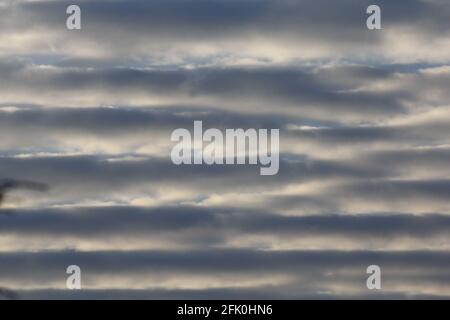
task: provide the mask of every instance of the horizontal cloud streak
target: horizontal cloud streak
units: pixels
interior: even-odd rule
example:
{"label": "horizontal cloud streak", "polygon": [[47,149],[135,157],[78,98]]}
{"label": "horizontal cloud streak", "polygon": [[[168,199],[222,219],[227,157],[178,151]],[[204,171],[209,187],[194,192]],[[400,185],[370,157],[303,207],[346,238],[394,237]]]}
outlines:
{"label": "horizontal cloud streak", "polygon": [[[307,116],[322,119],[331,111],[335,112],[338,120],[347,118],[359,120],[364,117],[386,117],[406,112],[404,103],[414,98],[413,92],[408,92],[409,87],[391,92],[380,92],[360,88],[361,83],[351,83],[344,87],[338,86],[331,79],[323,80],[322,70],[317,73],[300,69],[296,70],[284,68],[240,68],[218,69],[202,68],[194,70],[179,69],[175,70],[139,70],[127,68],[111,69],[94,69],[50,68],[12,62],[5,62],[0,71],[4,78],[3,95],[2,102],[11,104],[24,102],[15,100],[20,94],[35,95],[34,100],[44,104],[54,105],[54,97],[58,96],[58,103],[64,105],[117,104],[130,103],[135,105],[160,103],[173,104],[190,102],[192,105],[211,106],[233,110],[244,110],[254,113],[270,113],[276,110],[283,115],[297,115],[301,112]],[[359,71],[349,68],[343,71],[350,77]],[[377,81],[368,74],[366,81],[372,82]],[[327,69],[324,76],[328,78]],[[356,76],[364,77],[364,73]]]}
{"label": "horizontal cloud streak", "polygon": [[[231,208],[208,208],[196,206],[175,206],[155,208],[131,207],[100,207],[86,208],[27,210],[7,210],[8,215],[1,215],[0,236],[4,243],[17,239],[10,246],[13,250],[56,248],[63,248],[69,245],[74,248],[91,250],[89,243],[96,243],[96,247],[109,248],[128,248],[135,249],[167,247],[180,248],[200,248],[205,246],[205,241],[209,247],[244,247],[251,244],[256,247],[271,249],[279,249],[280,247],[301,248],[322,246],[326,248],[364,248],[377,243],[378,248],[432,247],[448,248],[442,240],[450,234],[450,216],[437,214],[416,215],[400,214],[341,215],[335,214],[289,216]],[[122,239],[131,237],[136,240],[123,244]],[[279,244],[280,239],[284,241],[284,245]],[[326,243],[332,239],[334,244]]]}
{"label": "horizontal cloud streak", "polygon": [[[308,288],[309,292],[329,292],[334,295],[365,292],[365,266],[375,263],[383,266],[387,293],[397,291],[407,280],[415,290],[426,284],[428,294],[436,294],[447,291],[442,289],[442,281],[448,281],[449,256],[447,252],[427,251],[390,252],[358,251],[349,252],[339,251],[285,251],[271,252],[248,250],[222,250],[204,251],[169,252],[161,251],[140,251],[118,252],[113,251],[83,252],[62,251],[58,252],[23,253],[0,253],[0,269],[2,275],[8,274],[7,278],[2,277],[2,281],[11,284],[24,284],[33,279],[36,288],[51,284],[55,288],[60,288],[65,283],[63,271],[69,261],[76,261],[89,271],[85,276],[85,287],[89,288],[93,285],[100,288],[106,285],[110,288],[116,283],[127,284],[130,288],[141,289],[152,289],[164,283],[170,287],[173,280],[177,281],[177,287],[187,289],[204,289],[203,285],[211,275],[215,277],[218,287],[225,287],[230,277],[246,279],[247,286],[264,286],[268,295],[283,288],[292,295],[301,295],[303,290]],[[260,280],[270,275],[273,280],[268,283]],[[246,283],[236,286],[246,289]],[[106,284],[103,280],[106,276],[110,279]],[[32,274],[39,274],[39,279],[34,278]],[[174,279],[173,272],[177,272],[177,277]],[[416,294],[412,289],[409,294]],[[316,281],[309,281],[313,277]],[[195,283],[190,281],[196,279]]]}
{"label": "horizontal cloud streak", "polygon": [[[9,44],[1,46],[4,51],[47,53],[50,47],[56,54],[80,57],[118,56],[129,55],[146,58],[150,55],[151,59],[168,63],[193,60],[200,61],[225,54],[233,61],[241,57],[246,58],[275,61],[303,58],[343,58],[354,57],[364,59],[369,55],[389,59],[413,61],[419,60],[448,62],[448,44],[444,39],[448,32],[450,10],[446,2],[410,0],[407,5],[390,1],[377,1],[383,9],[384,33],[370,33],[365,28],[366,8],[373,3],[369,1],[344,0],[334,4],[323,0],[313,3],[302,1],[210,1],[200,0],[178,1],[148,1],[134,0],[125,2],[117,1],[82,1],[78,3],[83,9],[83,28],[81,32],[68,36],[64,29],[65,23],[65,9],[72,3],[65,1],[18,2],[5,8],[1,17],[1,41]],[[430,43],[434,43],[435,51],[427,48]],[[402,43],[396,40],[403,36]],[[23,38],[30,40],[24,44]]]}

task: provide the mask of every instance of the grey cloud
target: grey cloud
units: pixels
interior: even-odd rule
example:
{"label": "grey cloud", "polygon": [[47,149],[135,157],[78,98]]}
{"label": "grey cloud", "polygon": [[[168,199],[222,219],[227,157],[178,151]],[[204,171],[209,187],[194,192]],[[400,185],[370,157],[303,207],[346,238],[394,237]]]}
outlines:
{"label": "grey cloud", "polygon": [[[230,273],[241,271],[255,272],[274,271],[295,271],[304,270],[314,266],[330,270],[334,267],[359,266],[367,266],[375,262],[388,268],[404,267],[440,269],[445,270],[450,265],[450,257],[447,251],[386,251],[350,251],[352,252],[326,250],[314,251],[278,251],[215,249],[211,250],[177,251],[172,252],[164,251],[130,251],[126,252],[118,251],[81,252],[73,251],[42,251],[37,253],[23,252],[1,253],[0,257],[2,274],[14,276],[33,267],[38,267],[36,274],[48,275],[55,274],[54,271],[61,269],[63,273],[65,269],[60,267],[69,261],[73,261],[85,266],[91,273],[114,272],[137,272],[147,270],[188,271],[196,273],[205,271]],[[361,271],[365,275],[365,267]]]}
{"label": "grey cloud", "polygon": [[18,300],[20,296],[14,291],[7,288],[4,288],[0,287],[0,301],[3,298],[7,300]]}
{"label": "grey cloud", "polygon": [[311,130],[291,130],[289,134],[295,137],[300,141],[312,143],[326,147],[331,145],[340,146],[353,146],[356,144],[368,148],[371,146],[382,143],[393,146],[406,146],[413,147],[446,145],[449,141],[449,127],[446,118],[441,118],[427,121],[423,123],[412,123],[385,125],[367,125],[361,126],[343,125],[318,127]]}
{"label": "grey cloud", "polygon": [[[292,281],[274,284],[271,291],[265,287],[265,293],[277,292],[281,289],[289,289],[289,296],[303,296],[316,292],[331,290],[335,295],[344,294],[349,289],[358,292],[366,292],[366,267],[376,263],[383,268],[384,288],[388,293],[394,291],[400,286],[410,285],[414,289],[408,292],[399,291],[405,295],[438,294],[441,286],[449,281],[448,271],[450,260],[448,252],[440,251],[333,251],[326,250],[316,251],[268,251],[215,249],[196,251],[130,251],[126,252],[112,251],[81,252],[65,251],[30,253],[0,253],[1,278],[18,287],[32,279],[34,284],[40,287],[50,284],[57,288],[66,282],[64,272],[67,265],[77,263],[84,271],[84,282],[86,289],[92,284],[99,284],[99,280],[106,277],[122,281],[138,279],[141,287],[147,284],[150,289],[156,284],[149,280],[151,275],[157,275],[160,279],[177,277],[214,275],[218,279],[227,275],[233,276],[244,275],[248,277],[263,277],[279,275],[290,276]],[[26,290],[27,286],[23,285],[20,290]]]}
{"label": "grey cloud", "polygon": [[[91,133],[100,135],[106,138],[108,135],[125,134],[129,133],[134,134],[140,131],[164,131],[168,132],[177,128],[191,128],[195,120],[202,120],[205,128],[227,128],[231,127],[242,128],[251,128],[280,129],[293,120],[276,114],[270,115],[256,115],[246,116],[239,113],[223,110],[217,110],[199,106],[195,107],[179,105],[174,105],[169,107],[133,108],[124,106],[112,108],[108,107],[78,109],[61,107],[50,109],[36,107],[32,108],[20,107],[14,112],[0,112],[0,130],[20,135],[21,128],[27,127],[27,131],[22,134],[28,135],[30,131],[37,131],[41,135],[45,135],[46,131],[60,133],[64,131]],[[308,118],[303,121],[308,122]]]}
{"label": "grey cloud", "polygon": [[[319,74],[300,69],[276,68],[242,68],[216,69],[204,68],[193,70],[146,70],[124,69],[46,69],[29,66],[10,75],[5,74],[3,90],[32,94],[46,93],[38,99],[45,99],[46,95],[58,94],[63,102],[65,95],[79,94],[92,95],[96,99],[114,104],[124,99],[132,99],[132,95],[149,99],[163,97],[173,102],[187,101],[235,110],[247,110],[254,113],[270,113],[276,110],[282,114],[298,115],[302,113],[308,117],[323,118],[331,111],[336,114],[337,120],[347,117],[361,120],[369,115],[375,119],[406,113],[404,102],[413,99],[414,95],[406,90],[390,92],[378,92],[342,90],[332,79],[324,80]],[[355,71],[353,67],[346,71],[350,77]],[[356,84],[346,89],[357,89]],[[339,79],[339,73],[333,79]],[[370,74],[365,80],[370,80]],[[50,103],[51,99],[44,100]]]}
{"label": "grey cloud", "polygon": [[[283,47],[294,56],[301,56],[307,43],[314,57],[351,56],[359,56],[363,58],[369,53],[375,56],[389,56],[389,48],[381,46],[385,39],[383,33],[369,33],[365,27],[366,8],[373,3],[369,1],[346,0],[336,3],[323,0],[312,3],[303,1],[208,1],[202,0],[180,1],[134,1],[84,1],[78,2],[83,8],[84,29],[78,34],[72,34],[66,40],[65,19],[65,8],[72,3],[65,1],[44,1],[28,3],[20,3],[6,8],[1,19],[3,30],[25,32],[29,30],[51,31],[48,42],[64,42],[57,46],[61,52],[70,52],[70,48],[84,45],[89,46],[95,44],[106,52],[145,54],[146,49],[174,48],[178,51],[192,52],[192,46],[208,44],[221,47],[222,52],[243,50],[248,51],[257,40],[265,44],[269,43],[272,47]],[[383,1],[376,2],[383,8],[384,25],[386,30],[394,27],[413,28],[415,36],[429,37],[438,41],[448,30],[449,7],[446,3],[414,0],[405,5],[401,2]],[[427,58],[422,53],[418,58]],[[147,40],[144,45],[141,39]],[[256,49],[250,50],[254,54]]]}
{"label": "grey cloud", "polygon": [[17,189],[23,189],[32,191],[36,191],[43,192],[48,190],[47,186],[43,184],[31,181],[27,181],[23,180],[22,181],[10,179],[3,179],[1,180],[0,181],[0,208],[3,203],[6,193],[10,192]]}
{"label": "grey cloud", "polygon": [[133,234],[138,235],[148,235],[156,233],[161,237],[166,232],[180,232],[194,230],[199,234],[213,231],[224,236],[267,234],[282,237],[298,237],[336,235],[357,239],[367,237],[371,238],[388,237],[392,239],[406,236],[415,237],[419,239],[423,237],[444,236],[450,234],[450,216],[437,214],[418,215],[386,213],[358,215],[325,214],[319,215],[285,216],[257,211],[234,208],[212,208],[181,206],[172,206],[156,208],[146,208],[122,206],[116,207],[57,209],[22,210],[9,210],[14,214],[14,218],[5,216],[0,218],[0,233],[6,234],[37,235],[50,236],[101,237],[107,235],[116,235],[120,237]]}
{"label": "grey cloud", "polygon": [[349,181],[342,181],[325,188],[316,194],[307,196],[297,195],[287,195],[271,196],[266,199],[266,205],[276,210],[314,210],[314,212],[324,212],[324,210],[340,212],[370,212],[382,210],[398,211],[399,210],[417,213],[427,213],[435,211],[440,211],[446,213],[450,211],[450,204],[448,200],[448,195],[450,184],[449,179],[441,179],[437,178],[429,179],[424,178],[420,179],[383,179],[373,178],[371,179],[365,179]]}
{"label": "grey cloud", "polygon": [[155,300],[276,300],[309,299],[332,300],[380,300],[438,300],[449,299],[447,295],[406,293],[400,291],[369,293],[358,292],[357,294],[331,293],[312,292],[308,293],[295,292],[294,290],[288,291],[284,288],[265,287],[251,288],[225,288],[215,289],[194,289],[140,290],[120,290],[116,289],[104,290],[57,290],[53,289],[31,290],[24,290],[20,291],[21,295],[23,299],[56,300],[64,299],[103,300],[107,299],[122,300],[140,300],[144,299]]}
{"label": "grey cloud", "polygon": [[175,166],[168,157],[148,157],[132,160],[121,160],[121,156],[59,156],[35,157],[16,158],[6,157],[0,158],[0,174],[7,174],[14,179],[22,179],[26,178],[44,182],[52,188],[50,193],[46,196],[53,198],[53,203],[79,197],[93,199],[115,192],[122,193],[126,196],[143,188],[151,189],[153,187],[171,186],[172,190],[186,191],[195,190],[204,195],[208,195],[212,192],[234,191],[238,189],[247,190],[250,186],[256,191],[282,185],[289,182],[296,183],[312,181],[319,179],[350,178],[368,178],[372,176],[387,176],[389,172],[381,168],[367,168],[347,165],[339,162],[316,160],[305,161],[301,158],[285,159],[280,159],[280,170],[278,175],[269,177],[260,177],[259,172],[259,167],[253,166],[187,165]]}
{"label": "grey cloud", "polygon": [[345,194],[358,196],[362,198],[379,199],[385,201],[407,199],[423,200],[427,199],[432,200],[438,200],[447,201],[450,190],[450,180],[444,179],[427,180],[423,179],[423,180],[398,181],[394,180],[390,181],[374,181],[359,183],[357,182],[340,190]]}
{"label": "grey cloud", "polygon": [[362,162],[368,165],[378,166],[381,164],[389,164],[389,167],[403,176],[407,176],[412,173],[425,174],[434,175],[436,177],[444,177],[448,169],[448,164],[450,160],[450,149],[444,147],[426,148],[422,148],[405,148],[398,150],[381,150],[364,153],[355,159],[356,162]]}
{"label": "grey cloud", "polygon": [[[78,1],[82,9],[82,31],[65,30],[67,1],[5,1],[0,3],[0,177],[43,182],[52,188],[47,194],[15,189],[0,208],[0,298],[222,298],[298,298],[429,299],[449,298],[450,234],[449,125],[450,48],[448,44],[450,8],[447,0],[381,1],[383,31],[366,30],[368,0],[319,1],[263,0],[230,1],[188,0]],[[278,176],[261,177],[257,166],[174,166],[169,158],[170,132],[176,128],[191,128],[194,120],[203,120],[205,128],[279,128],[281,132],[281,162]],[[73,264],[82,266],[83,292],[65,292],[66,267]],[[382,266],[383,292],[371,293],[366,289],[366,268],[373,263]],[[0,184],[0,195],[10,187]]]}

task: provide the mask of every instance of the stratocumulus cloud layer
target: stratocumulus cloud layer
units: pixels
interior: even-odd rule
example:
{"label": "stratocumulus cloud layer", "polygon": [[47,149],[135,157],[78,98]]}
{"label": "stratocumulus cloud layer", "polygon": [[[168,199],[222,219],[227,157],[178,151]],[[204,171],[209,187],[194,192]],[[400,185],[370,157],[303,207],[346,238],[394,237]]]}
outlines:
{"label": "stratocumulus cloud layer", "polygon": [[[0,2],[0,270],[0,298],[56,299],[60,298],[227,299],[363,298],[367,299],[450,298],[450,17],[450,2],[442,0],[376,1],[382,9],[382,30],[371,31],[366,28],[366,9],[373,1],[357,0],[329,1],[254,0],[234,1],[185,0],[77,1],[82,11],[82,30],[66,29],[66,9],[72,1],[4,0]],[[278,175],[261,177],[258,167],[210,165],[177,166],[171,162],[171,133],[178,128],[192,129],[194,121],[202,121],[204,128],[280,129],[280,162]],[[82,290],[66,290],[66,268],[71,264],[82,267]],[[382,269],[382,290],[372,291],[366,288],[366,267],[377,264]],[[31,183],[38,183],[42,190],[33,190]]]}

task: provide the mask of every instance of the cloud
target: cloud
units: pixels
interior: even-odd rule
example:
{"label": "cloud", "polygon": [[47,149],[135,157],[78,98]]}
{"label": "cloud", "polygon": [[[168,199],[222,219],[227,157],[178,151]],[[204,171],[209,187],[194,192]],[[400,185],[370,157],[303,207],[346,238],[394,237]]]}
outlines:
{"label": "cloud", "polygon": [[9,289],[0,287],[0,298],[3,298],[7,300],[15,300],[19,299],[19,295],[14,291],[10,290]]}
{"label": "cloud", "polygon": [[[162,207],[134,207],[124,206],[79,208],[61,208],[33,210],[9,210],[15,217],[6,216],[0,217],[0,242],[9,244],[9,251],[18,250],[64,249],[68,246],[80,250],[90,250],[94,248],[131,250],[177,248],[229,247],[234,248],[254,247],[264,249],[332,248],[337,249],[360,249],[371,247],[387,249],[434,248],[449,249],[443,240],[450,232],[450,216],[443,214],[434,214],[414,215],[403,213],[389,213],[347,215],[335,214],[284,216],[280,214],[256,210],[227,207],[179,206],[172,206]],[[129,239],[124,243],[123,238]]]}
{"label": "cloud", "polygon": [[278,175],[265,179],[265,184],[261,185],[258,167],[241,165],[234,166],[206,165],[189,166],[172,164],[169,157],[131,157],[111,156],[46,156],[4,157],[0,158],[1,169],[0,174],[7,174],[16,179],[28,178],[46,183],[52,187],[51,192],[40,199],[34,198],[34,204],[70,204],[77,200],[94,201],[101,199],[113,201],[126,201],[146,195],[163,202],[165,197],[178,194],[178,201],[199,201],[217,193],[243,191],[259,192],[277,190],[283,185],[305,183],[325,179],[332,181],[346,178],[348,179],[369,178],[374,175],[384,176],[389,173],[381,168],[368,169],[329,161],[305,161],[301,158],[282,158],[280,162],[280,171]]}
{"label": "cloud", "polygon": [[46,185],[31,181],[26,181],[24,180],[20,181],[11,179],[7,179],[5,180],[0,180],[0,208],[3,203],[6,192],[7,193],[14,190],[19,189],[23,189],[33,191],[43,192],[48,190],[48,187]]}
{"label": "cloud", "polygon": [[[382,9],[382,31],[368,31],[366,25],[368,0],[325,1],[257,0],[234,1],[182,0],[81,1],[83,30],[69,31],[65,27],[67,1],[8,0],[0,3],[0,178],[40,182],[52,188],[46,194],[14,188],[0,211],[0,296],[28,298],[209,298],[290,299],[297,298],[432,299],[449,297],[449,247],[447,239],[450,231],[449,183],[450,55],[449,30],[450,5],[444,0],[378,1]],[[194,120],[202,120],[205,128],[280,129],[280,170],[277,176],[261,177],[255,166],[175,166],[170,160],[170,133],[176,128],[192,128]],[[366,289],[366,268],[373,263],[382,267],[383,291],[373,293]],[[82,292],[65,291],[68,264],[82,267]]]}
{"label": "cloud", "polygon": [[[325,251],[269,251],[215,249],[196,251],[109,251],[85,252],[63,251],[31,253],[0,253],[0,268],[3,282],[22,286],[22,290],[30,289],[60,288],[65,284],[65,269],[68,264],[77,263],[83,269],[87,271],[84,276],[85,288],[109,288],[119,285],[137,289],[156,289],[163,284],[168,289],[202,289],[214,287],[225,288],[231,279],[242,279],[241,283],[236,283],[232,287],[244,289],[261,287],[268,296],[275,293],[284,288],[291,296],[302,295],[306,292],[327,292],[331,295],[367,294],[366,283],[366,267],[375,263],[381,265],[384,271],[384,286],[387,293],[409,288],[409,294],[414,295],[419,293],[433,295],[448,294],[441,281],[448,281],[449,256],[447,252],[431,251]],[[32,278],[34,284],[32,288],[27,285]]]}
{"label": "cloud", "polygon": [[[406,89],[388,92],[360,89],[361,84],[351,83],[344,88],[331,80],[325,81],[320,71],[316,72],[289,68],[200,68],[193,70],[180,69],[174,70],[151,70],[128,68],[96,69],[47,67],[28,64],[16,64],[8,61],[4,67],[3,104],[24,103],[17,98],[23,95],[33,95],[35,102],[48,106],[61,106],[124,105],[152,105],[189,104],[235,111],[245,111],[249,113],[273,113],[275,109],[282,115],[297,115],[301,114],[305,117],[323,119],[332,111],[336,114],[336,121],[344,119],[360,120],[369,116],[375,119],[385,118],[405,113],[405,102],[413,99],[414,95]],[[349,77],[356,71],[350,67],[347,71]],[[366,81],[376,81],[369,75]],[[55,96],[59,102],[55,105]]]}
{"label": "cloud", "polygon": [[[129,2],[113,1],[81,1],[83,25],[81,32],[69,33],[65,29],[65,9],[72,3],[65,1],[15,2],[4,8],[1,20],[2,51],[26,54],[30,52],[80,57],[130,56],[135,58],[171,64],[182,61],[187,63],[218,60],[213,58],[226,56],[235,61],[240,58],[265,59],[272,61],[282,61],[298,59],[356,58],[365,60],[371,57],[403,61],[433,61],[448,62],[448,44],[445,40],[450,12],[447,4],[443,2],[413,0],[406,5],[389,1],[377,1],[383,10],[383,32],[368,32],[365,25],[366,9],[373,2],[349,0],[332,3],[323,0],[313,3],[302,1],[212,1],[199,0],[181,1],[177,0],[148,2],[139,0]],[[431,42],[436,50],[428,50]]]}
{"label": "cloud", "polygon": [[135,299],[140,300],[144,299],[157,300],[247,300],[253,299],[260,300],[305,299],[336,300],[342,299],[367,300],[373,300],[377,299],[388,300],[438,300],[447,299],[446,295],[418,294],[399,292],[358,293],[354,295],[336,294],[323,292],[302,294],[300,293],[286,292],[286,287],[278,291],[273,287],[264,287],[244,289],[241,288],[237,289],[224,287],[226,288],[197,290],[183,290],[179,289],[169,290],[160,289],[150,290],[85,290],[81,291],[75,290],[63,290],[49,289],[21,291],[21,295],[26,299],[53,300],[67,299],[100,300],[104,299],[125,300]]}

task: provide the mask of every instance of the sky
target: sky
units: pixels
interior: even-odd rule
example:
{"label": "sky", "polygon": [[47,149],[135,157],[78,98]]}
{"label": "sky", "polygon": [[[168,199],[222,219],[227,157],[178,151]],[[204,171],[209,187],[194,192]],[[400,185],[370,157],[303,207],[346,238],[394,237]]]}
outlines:
{"label": "sky", "polygon": [[[374,299],[450,298],[450,2],[446,0],[345,0],[337,1],[275,0],[98,0],[82,1],[0,0],[0,180],[29,181],[48,187],[48,191],[12,188],[0,202],[0,298],[47,299]],[[171,162],[171,133],[178,128],[191,128],[198,119],[208,128],[280,129],[280,167],[277,176],[261,176],[255,166],[188,165],[176,166]],[[75,3],[81,7],[82,30],[66,29],[66,7]],[[66,267],[77,264],[81,269],[82,290],[66,289]],[[368,30],[366,8],[373,3],[381,6],[382,30]],[[382,273],[382,290],[368,290],[366,267],[378,264]]]}

